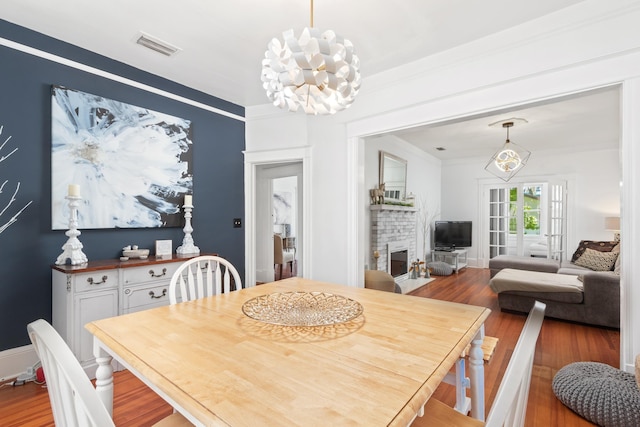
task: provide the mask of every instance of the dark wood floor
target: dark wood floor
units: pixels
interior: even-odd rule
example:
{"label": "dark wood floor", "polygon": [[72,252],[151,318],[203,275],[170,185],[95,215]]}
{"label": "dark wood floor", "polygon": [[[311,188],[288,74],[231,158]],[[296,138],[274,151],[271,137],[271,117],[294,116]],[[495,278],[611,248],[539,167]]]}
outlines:
{"label": "dark wood floor", "polygon": [[[619,366],[619,331],[576,324],[549,319],[545,319],[536,349],[526,426],[555,426],[572,427],[593,425],[572,412],[559,402],[552,393],[551,382],[554,375],[562,366],[575,361],[597,361],[615,366]],[[493,310],[485,325],[486,334],[500,338],[494,356],[485,366],[485,384],[487,413],[494,398],[501,379],[525,320],[525,315],[501,313],[497,306],[497,299],[487,285],[489,278],[489,270],[466,268],[457,275],[438,278],[429,284],[412,292],[412,295],[486,306]],[[128,372],[115,373],[114,420],[117,426],[147,426],[170,414],[173,409]],[[23,386],[0,388],[0,426],[6,427],[21,426],[54,426],[46,389],[34,383],[29,383]],[[435,393],[435,397],[452,405],[455,399],[453,386],[442,384]]]}
{"label": "dark wood floor", "polygon": [[[594,425],[575,414],[556,399],[551,387],[552,378],[560,368],[574,361],[596,361],[618,367],[620,359],[619,331],[545,318],[536,349],[526,422],[526,426],[557,426],[570,427]],[[412,295],[489,307],[493,311],[485,324],[485,334],[499,338],[495,353],[489,363],[485,364],[485,391],[487,414],[494,399],[502,377],[526,319],[525,315],[500,312],[495,294],[488,288],[489,270],[468,268],[462,270],[459,274],[446,277],[439,277],[429,284],[413,291]],[[454,387],[442,384],[433,396],[451,405],[455,403]]]}

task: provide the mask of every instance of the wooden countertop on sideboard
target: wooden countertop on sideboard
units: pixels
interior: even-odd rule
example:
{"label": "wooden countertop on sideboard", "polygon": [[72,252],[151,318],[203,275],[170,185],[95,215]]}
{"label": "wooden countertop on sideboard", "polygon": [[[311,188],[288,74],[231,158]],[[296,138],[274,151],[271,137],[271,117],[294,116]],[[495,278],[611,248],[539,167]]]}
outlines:
{"label": "wooden countertop on sideboard", "polygon": [[187,260],[202,255],[213,255],[218,256],[218,254],[181,255],[174,254],[170,257],[160,257],[150,256],[146,259],[142,259],[136,258],[125,261],[121,261],[118,259],[111,259],[90,261],[86,263],[77,265],[73,265],[67,264],[61,265],[51,264],[52,269],[65,273],[71,274],[76,273],[80,273],[121,268],[137,267],[147,265],[152,265],[175,262],[182,260]]}

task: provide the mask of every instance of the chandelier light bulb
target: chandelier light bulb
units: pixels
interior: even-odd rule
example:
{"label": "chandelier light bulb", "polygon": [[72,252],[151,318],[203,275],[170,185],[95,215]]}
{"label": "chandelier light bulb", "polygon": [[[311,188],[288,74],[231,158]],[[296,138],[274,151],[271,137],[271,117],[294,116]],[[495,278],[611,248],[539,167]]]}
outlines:
{"label": "chandelier light bulb", "polygon": [[507,129],[507,136],[506,141],[502,148],[493,155],[485,167],[486,170],[506,182],[510,180],[515,174],[525,166],[530,156],[531,152],[513,143],[509,139],[509,128],[513,126],[513,122],[510,121],[502,123],[502,127]]}
{"label": "chandelier light bulb", "polygon": [[521,164],[521,159],[517,152],[508,148],[505,148],[496,155],[495,164],[498,168],[502,169],[504,172],[508,172],[516,170]]}
{"label": "chandelier light bulb", "polygon": [[306,114],[333,114],[350,106],[353,102],[360,88],[360,62],[350,41],[342,38],[330,30],[322,32],[313,26],[313,2],[311,2],[311,27],[305,27],[297,38],[292,29],[282,33],[282,39],[276,37],[271,40],[262,63],[261,79],[267,96],[275,106],[295,112],[301,108]]}

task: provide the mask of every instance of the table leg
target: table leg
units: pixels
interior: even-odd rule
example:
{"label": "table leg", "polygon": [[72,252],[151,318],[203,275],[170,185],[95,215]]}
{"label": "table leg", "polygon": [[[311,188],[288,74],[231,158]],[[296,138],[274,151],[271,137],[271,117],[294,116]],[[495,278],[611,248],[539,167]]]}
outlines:
{"label": "table leg", "polygon": [[112,358],[101,346],[100,341],[96,338],[94,338],[93,351],[98,366],[96,372],[96,380],[95,382],[97,394],[111,416],[113,416],[113,368],[111,364]]}
{"label": "table leg", "polygon": [[481,348],[484,337],[484,324],[471,342],[471,347],[469,355],[469,359],[471,406],[471,416],[484,422],[485,416],[484,385],[484,367],[483,352]]}

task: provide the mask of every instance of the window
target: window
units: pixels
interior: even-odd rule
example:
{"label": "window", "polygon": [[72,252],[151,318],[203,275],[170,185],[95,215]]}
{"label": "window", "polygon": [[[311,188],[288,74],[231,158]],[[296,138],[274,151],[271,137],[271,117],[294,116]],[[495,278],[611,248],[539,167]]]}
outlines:
{"label": "window", "polygon": [[[518,187],[512,187],[510,190],[510,225],[509,230],[510,234],[518,234],[518,222],[522,223],[523,233],[526,236],[540,236],[544,217],[541,202],[543,199],[544,184],[525,184]],[[522,203],[518,203],[520,198]]]}

